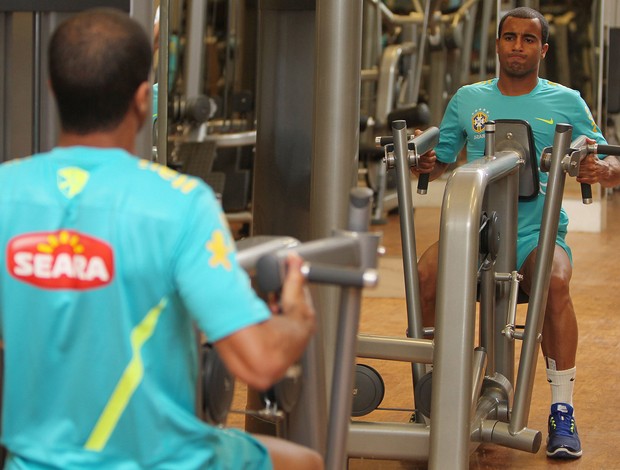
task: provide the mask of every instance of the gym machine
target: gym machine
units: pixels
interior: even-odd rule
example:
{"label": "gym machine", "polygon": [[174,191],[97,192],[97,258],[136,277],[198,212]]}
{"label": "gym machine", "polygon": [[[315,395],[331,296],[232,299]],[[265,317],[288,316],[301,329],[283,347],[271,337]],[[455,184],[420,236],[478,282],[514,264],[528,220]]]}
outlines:
{"label": "gym machine", "polygon": [[[565,179],[578,174],[580,161],[589,153],[620,154],[620,147],[588,145],[582,135],[571,142],[572,126],[557,124],[553,146],[546,148],[540,160],[541,171],[549,172],[537,259],[524,327],[515,326],[519,276],[516,270],[516,249],[517,205],[519,197],[526,198],[538,191],[537,167],[529,125],[522,121],[499,121],[487,123],[485,157],[459,167],[451,174],[446,187],[441,213],[435,339],[422,339],[421,320],[414,311],[407,311],[411,338],[398,339],[359,335],[358,356],[409,362],[414,364],[414,384],[417,413],[424,415],[424,420],[410,424],[352,421],[349,431],[348,456],[355,457],[414,460],[427,460],[431,469],[468,469],[469,454],[479,443],[486,442],[535,453],[542,443],[542,432],[527,428],[527,424],[554,249]],[[402,162],[397,168],[408,174],[407,139],[404,126],[393,127],[394,149],[394,158]],[[431,363],[434,370],[416,381],[415,365]],[[404,262],[417,272],[414,244],[413,250],[403,251]],[[523,340],[517,377],[515,382],[515,340]],[[480,296],[480,329],[478,342],[475,338],[476,304]],[[404,213],[412,211],[410,199],[398,202]],[[584,184],[582,195],[584,203],[590,202],[589,186]]]}
{"label": "gym machine", "polygon": [[[470,82],[471,64],[471,54],[473,45],[474,31],[479,0],[467,0],[462,2],[456,11],[443,12],[437,6],[432,12],[429,22],[428,45],[429,50],[428,101],[431,113],[430,125],[439,125],[447,103],[456,90],[462,85]],[[481,37],[486,39],[489,23],[481,25]],[[489,10],[487,5],[485,12]]]}
{"label": "gym machine", "polygon": [[220,198],[229,222],[241,223],[240,236],[248,235],[252,218],[250,210],[252,174],[256,136],[254,117],[254,94],[247,90],[256,87],[252,81],[253,73],[248,73],[243,69],[255,54],[254,42],[249,39],[255,26],[252,2],[207,0],[162,0],[160,5],[157,119],[154,124],[156,143],[153,154],[156,160],[181,171],[201,178],[211,185]]}
{"label": "gym machine", "polygon": [[[346,442],[352,398],[353,374],[362,289],[375,286],[379,280],[376,269],[381,235],[376,232],[368,232],[372,202],[372,191],[367,188],[354,188],[350,192],[348,230],[336,230],[333,236],[303,243],[291,237],[271,236],[251,237],[238,242],[238,262],[255,278],[259,293],[279,291],[284,277],[286,254],[292,249],[306,261],[302,270],[309,282],[339,286],[341,291],[338,313],[316,311],[320,320],[334,315],[337,324],[336,363],[332,372],[331,413],[326,427],[307,431],[322,436],[326,450],[327,468],[343,468],[346,457]],[[287,421],[298,401],[302,387],[310,398],[305,405],[311,414],[318,413],[322,390],[320,374],[322,357],[320,350],[323,340],[319,327],[300,364],[293,366],[288,374],[268,392],[260,394],[265,408],[248,412],[276,424],[276,435],[289,439]],[[214,349],[207,347],[203,352],[202,396],[205,419],[212,424],[224,424],[232,398],[234,380],[225,370]],[[307,426],[316,426],[316,422],[308,422]]]}
{"label": "gym machine", "polygon": [[[430,119],[430,111],[427,104],[419,101],[421,78],[431,1],[426,1],[423,8],[417,1],[414,9],[406,14],[395,14],[380,0],[366,0],[364,4],[364,23],[365,31],[362,50],[362,107],[360,150],[360,174],[364,176],[367,186],[375,190],[375,206],[373,212],[373,224],[385,223],[385,214],[397,206],[397,200],[394,185],[390,178],[393,174],[381,163],[382,151],[377,151],[374,144],[375,134],[389,128],[394,120],[405,120],[413,127],[425,127]],[[393,29],[399,31],[399,40],[383,48],[382,41],[386,29]]]}
{"label": "gym machine", "polygon": [[[85,0],[77,2],[70,0],[3,0],[0,4],[0,162],[49,150],[57,143],[58,121],[52,97],[47,85],[47,46],[54,28],[71,14],[93,7],[114,7],[127,12],[144,26],[147,31],[152,30],[152,3],[139,0]],[[152,129],[148,125],[138,134],[136,151],[138,155],[149,159],[152,149]]]}

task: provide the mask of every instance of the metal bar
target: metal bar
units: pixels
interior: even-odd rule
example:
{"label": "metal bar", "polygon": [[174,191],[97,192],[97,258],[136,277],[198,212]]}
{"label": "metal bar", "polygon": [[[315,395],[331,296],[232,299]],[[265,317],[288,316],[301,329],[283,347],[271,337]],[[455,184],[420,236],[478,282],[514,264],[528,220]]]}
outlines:
{"label": "metal bar", "polygon": [[[407,311],[408,336],[412,338],[423,338],[422,323],[422,312],[420,300],[420,292],[418,274],[412,194],[407,137],[407,125],[403,119],[392,123],[392,129],[394,145],[394,155],[396,170],[401,234],[401,239]],[[413,386],[424,375],[425,371],[423,364],[412,364]]]}
{"label": "metal bar", "polygon": [[33,73],[32,94],[33,98],[32,105],[32,153],[36,154],[40,152],[41,129],[41,49],[42,45],[41,40],[41,12],[35,12],[33,15]]}
{"label": "metal bar", "polygon": [[168,100],[169,78],[169,57],[170,7],[170,0],[160,0],[160,18],[159,41],[158,87],[157,128],[157,162],[163,165],[167,165],[168,137]]}
{"label": "metal bar", "polygon": [[470,415],[473,419],[484,378],[488,355],[486,351],[483,347],[479,347],[474,350],[472,369],[473,373],[472,380],[473,385],[472,389]]}
{"label": "metal bar", "polygon": [[429,463],[430,469],[464,469],[468,467],[473,353],[475,322],[477,272],[479,237],[479,223],[484,193],[489,184],[513,173],[522,160],[516,152],[507,152],[502,158],[476,160],[460,167],[451,175],[445,190],[441,216],[436,311],[435,354],[431,411],[432,417]]}
{"label": "metal bar", "polygon": [[3,0],[0,4],[0,12],[4,11],[13,12],[21,11],[22,12],[75,12],[97,7],[111,7],[121,9],[125,11],[129,11],[129,0],[80,0],[78,3],[74,0]]}
{"label": "metal bar", "polygon": [[346,223],[348,191],[357,185],[359,135],[362,16],[362,3],[343,0],[317,0],[316,17],[316,59],[313,150],[312,165],[312,183],[310,205],[312,239],[328,236],[334,228],[344,228]]}
{"label": "metal bar", "polygon": [[204,93],[203,86],[203,81],[204,63],[203,59],[204,37],[206,13],[206,0],[192,0],[189,4],[188,27],[189,31],[187,37],[188,43],[186,49],[185,65],[186,69],[185,81],[185,92],[186,98],[194,98]]}
{"label": "metal bar", "polygon": [[523,344],[519,364],[513,411],[509,431],[514,434],[522,430],[527,425],[535,376],[538,349],[543,325],[549,287],[559,219],[566,175],[562,167],[562,160],[571,144],[572,126],[565,124],[557,124],[555,133],[546,195],[544,204],[539,242],[533,279],[535,280],[531,288],[526,319]]}
{"label": "metal bar", "polygon": [[[479,76],[479,80],[484,80],[487,75],[487,62],[489,59],[488,55],[489,46],[488,41],[489,43],[489,27],[493,14],[493,1],[487,0],[483,0],[483,9],[481,26],[480,31],[480,48],[479,57],[480,63]],[[498,4],[501,2],[495,2]]]}
{"label": "metal bar", "polygon": [[237,261],[246,271],[250,271],[254,270],[257,262],[264,255],[276,252],[284,248],[293,247],[299,244],[298,240],[291,237],[265,236],[256,236],[243,239],[237,242]]}
{"label": "metal bar", "polygon": [[236,147],[252,145],[256,144],[256,130],[248,131],[235,133],[217,134],[207,134],[204,138],[204,142],[215,142],[217,147]]}
{"label": "metal bar", "polygon": [[338,331],[337,336],[339,340],[336,345],[335,356],[339,359],[334,364],[330,405],[331,411],[329,417],[325,464],[325,469],[336,470],[346,468],[347,456],[346,448],[353,397],[351,391],[354,387],[355,379],[355,370],[353,366],[355,362],[357,336],[361,306],[362,289],[356,288],[347,288],[342,290],[339,312]]}
{"label": "metal bar", "polygon": [[431,364],[433,363],[433,353],[434,345],[432,340],[409,338],[388,337],[375,335],[358,334],[357,356],[359,357],[380,359],[385,360]]}
{"label": "metal bar", "polygon": [[11,69],[10,58],[10,41],[12,29],[12,13],[0,13],[0,23],[3,27],[0,27],[0,64],[3,64],[0,74],[0,162],[8,161],[10,154],[10,138],[11,134],[10,127],[11,119],[9,113],[9,98],[10,94],[9,85],[9,70]]}
{"label": "metal bar", "polygon": [[396,460],[424,460],[428,459],[429,435],[429,429],[426,425],[409,423],[386,423],[355,421],[350,423],[347,449],[349,457],[382,458]]}

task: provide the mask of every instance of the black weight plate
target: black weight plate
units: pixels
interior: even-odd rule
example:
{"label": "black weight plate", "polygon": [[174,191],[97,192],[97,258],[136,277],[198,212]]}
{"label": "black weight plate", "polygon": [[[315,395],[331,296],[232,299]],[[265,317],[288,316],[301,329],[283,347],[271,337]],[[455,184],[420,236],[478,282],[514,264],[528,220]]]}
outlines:
{"label": "black weight plate", "polygon": [[432,370],[420,378],[416,384],[414,393],[416,409],[429,419],[431,412],[432,379]]}
{"label": "black weight plate", "polygon": [[234,377],[227,369],[214,348],[210,345],[205,345],[203,349],[203,401],[205,420],[209,423],[215,425],[224,424],[226,420],[233,398],[235,381]]}
{"label": "black weight plate", "polygon": [[273,392],[278,408],[286,413],[290,413],[298,401],[301,391],[303,379],[301,364],[295,364],[289,368],[285,377],[278,382],[273,387]]}
{"label": "black weight plate", "polygon": [[373,368],[364,364],[357,364],[355,372],[355,383],[353,391],[353,403],[351,416],[356,417],[363,416],[373,411],[379,406],[383,399],[385,390],[384,382],[380,374]]}

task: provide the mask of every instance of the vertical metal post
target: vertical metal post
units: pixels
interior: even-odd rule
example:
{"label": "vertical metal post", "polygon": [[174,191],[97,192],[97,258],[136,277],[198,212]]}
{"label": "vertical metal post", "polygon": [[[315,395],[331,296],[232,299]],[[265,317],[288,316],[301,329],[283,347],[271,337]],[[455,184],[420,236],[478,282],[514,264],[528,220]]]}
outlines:
{"label": "vertical metal post", "polygon": [[157,162],[163,165],[167,165],[168,137],[168,100],[169,78],[169,38],[170,22],[169,18],[170,8],[170,0],[160,0],[160,19],[159,42],[158,86],[157,133]]}
{"label": "vertical metal post", "polygon": [[[405,291],[408,316],[408,336],[412,338],[423,338],[422,323],[422,317],[417,262],[417,256],[415,236],[413,204],[408,154],[407,133],[407,122],[399,119],[392,124],[396,170],[398,180],[397,184],[401,233],[401,239],[403,254],[403,264],[406,287]],[[412,364],[413,384],[415,385],[425,372],[424,364]]]}
{"label": "vertical metal post", "polygon": [[[332,409],[329,416],[326,450],[325,468],[336,470],[346,468],[347,452],[347,441],[353,396],[351,392],[354,386],[354,367],[357,350],[357,337],[361,307],[362,293],[361,288],[342,288],[340,307],[338,313],[338,339],[335,356],[339,359],[334,365],[330,405]],[[377,251],[379,239],[375,234],[366,233],[369,225],[372,202],[372,191],[368,188],[357,188],[351,191],[348,229],[352,232],[359,232],[358,238],[360,245],[361,262],[360,268],[376,268],[377,262]]]}
{"label": "vertical metal post", "polygon": [[[153,2],[140,0],[132,0],[129,2],[129,12],[131,16],[143,26],[149,38],[153,38],[153,27],[154,11]],[[152,159],[154,143],[152,119],[152,113],[151,113],[137,136],[135,151],[136,155],[142,158]],[[150,80],[153,81],[152,74]]]}
{"label": "vertical metal post", "polygon": [[526,326],[518,372],[513,411],[509,429],[512,434],[519,432],[527,425],[535,375],[539,340],[543,325],[552,265],[558,228],[558,224],[566,176],[562,166],[562,160],[570,146],[572,134],[572,126],[565,124],[557,124],[555,133],[546,195],[543,212],[541,229],[533,279],[535,280],[531,289],[526,320]]}
{"label": "vertical metal post", "polygon": [[187,98],[194,98],[204,93],[204,82],[203,78],[204,72],[204,44],[206,13],[206,0],[192,0],[189,4],[190,11],[188,17],[188,43],[186,47],[185,68],[186,66],[185,81],[185,94]]}
{"label": "vertical metal post", "polygon": [[345,227],[347,211],[347,198],[349,190],[356,185],[358,161],[361,67],[362,0],[317,0],[315,94],[311,202],[311,238],[328,237],[332,230]]}
{"label": "vertical metal post", "polygon": [[[287,235],[304,242],[310,239],[310,190],[313,179],[312,173],[313,109],[315,98],[315,48],[316,2],[312,0],[259,0],[257,90],[257,136],[253,188],[253,235]],[[312,289],[318,316],[317,332],[306,351],[305,364],[311,359],[314,367],[304,367],[304,383],[298,403],[289,416],[289,436],[291,440],[313,448],[324,454],[324,433],[327,427],[327,396],[324,351],[322,334],[327,317],[323,302],[315,293],[325,288]],[[314,413],[306,403],[313,403]]]}
{"label": "vertical metal post", "polygon": [[[348,192],[356,184],[359,131],[362,0],[260,0],[257,87],[257,141],[253,193],[253,234],[288,235],[303,241],[329,236],[333,230],[345,227]],[[320,329],[317,333],[317,354],[326,356],[324,376],[316,386],[318,396],[302,396],[290,419],[289,434],[294,441],[322,450],[322,432],[327,426],[327,389],[317,390],[331,376],[336,318],[333,314],[338,308],[338,291],[322,287],[317,298],[317,311],[323,312]],[[319,416],[308,416],[303,404],[306,399],[319,400]]]}
{"label": "vertical metal post", "polygon": [[32,94],[33,98],[32,107],[32,153],[36,154],[40,152],[41,124],[41,38],[41,12],[36,11],[33,15],[33,73]]}
{"label": "vertical metal post", "polygon": [[8,71],[11,69],[9,48],[12,26],[12,13],[0,13],[0,64],[2,64],[2,68],[0,68],[0,163],[8,160],[10,155],[9,151],[10,147],[10,121],[8,97],[10,96]]}

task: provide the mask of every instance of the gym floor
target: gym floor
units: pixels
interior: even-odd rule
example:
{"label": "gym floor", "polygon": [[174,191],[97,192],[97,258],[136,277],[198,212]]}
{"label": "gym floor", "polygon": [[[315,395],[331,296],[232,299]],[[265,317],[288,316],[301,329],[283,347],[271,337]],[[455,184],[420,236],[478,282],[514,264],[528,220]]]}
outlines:
{"label": "gym floor", "polygon": [[[506,448],[493,444],[481,444],[470,458],[470,469],[537,469],[556,468],[559,464],[564,469],[620,469],[615,443],[620,442],[620,421],[615,420],[615,408],[620,391],[616,365],[620,359],[620,323],[618,307],[620,303],[620,285],[616,279],[620,236],[620,192],[614,192],[607,200],[607,228],[599,233],[569,232],[568,241],[573,251],[574,269],[571,292],[579,323],[579,345],[577,361],[577,377],[574,396],[577,424],[583,448],[583,456],[580,460],[563,462],[546,459],[545,446],[550,393],[546,380],[544,363],[540,353],[528,427],[543,432],[543,444],[536,454]],[[387,224],[374,226],[375,230],[383,232],[383,244],[387,253],[380,261],[380,287],[366,292],[363,302],[360,332],[398,336],[405,336],[406,323],[399,222],[398,215],[390,215]],[[381,374],[385,383],[385,396],[380,408],[412,408],[411,368],[405,363],[364,359],[363,362],[376,368]],[[415,208],[416,249],[419,255],[438,238],[440,208]],[[364,459],[350,459],[349,466],[350,470],[383,469],[425,469],[427,462],[388,461]],[[411,412],[377,410],[360,419],[373,421],[408,422]],[[245,406],[245,392],[238,384],[233,408]],[[239,415],[230,415],[228,425],[235,426],[243,422]],[[517,323],[525,321],[526,305],[519,307]]]}

